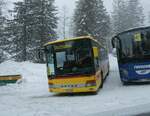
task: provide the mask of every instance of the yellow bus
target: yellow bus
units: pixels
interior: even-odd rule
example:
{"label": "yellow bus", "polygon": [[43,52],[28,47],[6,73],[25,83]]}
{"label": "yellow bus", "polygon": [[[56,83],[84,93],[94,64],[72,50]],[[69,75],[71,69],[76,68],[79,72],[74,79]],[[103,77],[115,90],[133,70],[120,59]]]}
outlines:
{"label": "yellow bus", "polygon": [[107,51],[103,46],[102,48],[101,44],[90,36],[82,36],[84,37],[79,37],[70,39],[58,40],[51,42],[48,43],[44,45],[44,50],[46,55],[47,67],[49,90],[50,92],[61,93],[73,93],[90,92],[97,93],[98,89],[103,87],[103,81],[106,77],[109,71],[109,64]]}

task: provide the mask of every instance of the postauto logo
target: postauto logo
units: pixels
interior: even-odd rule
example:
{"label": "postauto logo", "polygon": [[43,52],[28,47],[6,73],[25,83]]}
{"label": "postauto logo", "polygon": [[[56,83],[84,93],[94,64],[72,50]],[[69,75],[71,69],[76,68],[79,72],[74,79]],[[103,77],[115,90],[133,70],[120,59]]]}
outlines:
{"label": "postauto logo", "polygon": [[150,64],[146,65],[140,65],[134,66],[135,72],[139,75],[146,75],[150,74]]}

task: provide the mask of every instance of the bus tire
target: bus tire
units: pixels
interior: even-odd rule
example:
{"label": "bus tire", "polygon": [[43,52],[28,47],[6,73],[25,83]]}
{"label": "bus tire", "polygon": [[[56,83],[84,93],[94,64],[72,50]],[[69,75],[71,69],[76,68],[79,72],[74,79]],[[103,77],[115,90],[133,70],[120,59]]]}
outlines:
{"label": "bus tire", "polygon": [[103,73],[101,73],[101,83],[100,88],[103,88]]}

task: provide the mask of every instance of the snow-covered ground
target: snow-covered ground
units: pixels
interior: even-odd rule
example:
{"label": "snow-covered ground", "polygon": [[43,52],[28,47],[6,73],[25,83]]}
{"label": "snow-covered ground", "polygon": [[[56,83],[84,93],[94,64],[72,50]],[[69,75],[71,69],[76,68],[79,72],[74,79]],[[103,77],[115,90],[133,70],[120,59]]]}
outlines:
{"label": "snow-covered ground", "polygon": [[116,59],[110,55],[111,71],[104,85],[104,89],[100,90],[98,95],[76,95],[70,96],[64,95],[58,95],[48,92],[48,88],[46,72],[46,66],[42,64],[35,64],[28,62],[21,63],[17,63],[12,61],[8,61],[0,64],[0,75],[9,74],[21,74],[24,78],[23,84],[18,84],[3,86],[0,87],[0,116],[58,116],[98,116],[107,115],[105,116],[112,115],[112,116],[125,115],[146,112],[150,111],[150,85],[141,85],[123,86],[120,81],[119,77],[117,64]]}

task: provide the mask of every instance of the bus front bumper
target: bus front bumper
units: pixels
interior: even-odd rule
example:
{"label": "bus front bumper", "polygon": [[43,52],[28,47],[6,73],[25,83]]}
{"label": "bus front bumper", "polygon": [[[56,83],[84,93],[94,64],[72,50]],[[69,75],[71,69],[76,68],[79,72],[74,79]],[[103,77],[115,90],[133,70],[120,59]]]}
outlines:
{"label": "bus front bumper", "polygon": [[148,83],[146,82],[150,83],[150,78],[146,78],[138,79],[128,79],[130,78],[126,79],[122,78],[122,80],[121,78],[122,82],[126,82],[137,83]]}
{"label": "bus front bumper", "polygon": [[71,78],[73,77],[64,78],[49,80],[48,84],[49,86],[49,90],[50,92],[59,93],[74,93],[89,92],[97,92],[100,86],[101,82],[99,78],[97,79],[96,80],[95,75],[91,75],[93,76],[83,76],[77,77]]}
{"label": "bus front bumper", "polygon": [[92,86],[94,87],[89,87],[75,88],[49,88],[49,92],[62,93],[75,93],[88,92],[96,92],[97,90],[96,86]]}

